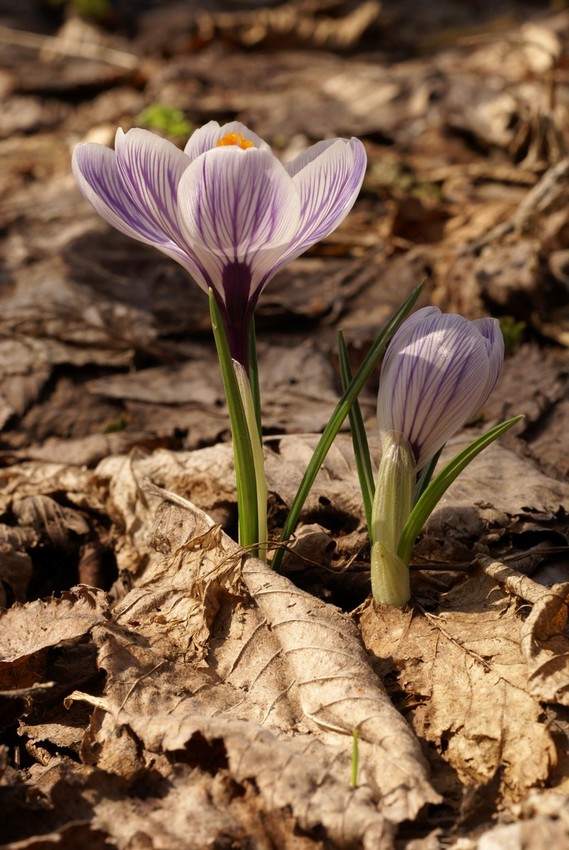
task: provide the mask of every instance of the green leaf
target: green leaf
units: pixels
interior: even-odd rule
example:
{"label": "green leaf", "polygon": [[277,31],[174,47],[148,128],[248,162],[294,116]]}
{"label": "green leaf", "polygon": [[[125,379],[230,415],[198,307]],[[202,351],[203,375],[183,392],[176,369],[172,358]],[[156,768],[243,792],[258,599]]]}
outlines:
{"label": "green leaf", "polygon": [[[281,542],[288,541],[296,526],[303,506],[318,473],[334,440],[350,409],[385,350],[391,338],[410,311],[421,293],[425,283],[423,280],[415,289],[400,308],[395,313],[378,336],[347,389],[343,394],[319,440],[299,487],[281,534]],[[284,552],[282,547],[275,552],[272,564],[275,570],[279,569]]]}
{"label": "green leaf", "polygon": [[[371,525],[372,507],[375,487],[368,442],[359,403],[357,397],[349,411],[349,418],[353,447],[368,529]],[[340,373],[343,391],[346,391],[353,377],[349,360],[347,348],[342,331],[338,332],[338,342]]]}
{"label": "green leaf", "polygon": [[398,544],[398,554],[405,563],[409,563],[415,541],[424,524],[448,488],[458,476],[479,453],[523,418],[523,416],[516,416],[494,427],[478,438],[460,452],[445,466],[424,491],[416,503],[405,525]]}
{"label": "green leaf", "polygon": [[416,485],[414,502],[416,503],[428,486],[431,480],[444,446],[443,446],[424,467],[419,478]]}
{"label": "green leaf", "polygon": [[212,325],[230,418],[236,474],[239,522],[239,544],[244,547],[253,547],[259,541],[257,506],[257,491],[254,459],[245,412],[235,372],[226,337],[221,313],[212,289],[209,289],[210,312]]}

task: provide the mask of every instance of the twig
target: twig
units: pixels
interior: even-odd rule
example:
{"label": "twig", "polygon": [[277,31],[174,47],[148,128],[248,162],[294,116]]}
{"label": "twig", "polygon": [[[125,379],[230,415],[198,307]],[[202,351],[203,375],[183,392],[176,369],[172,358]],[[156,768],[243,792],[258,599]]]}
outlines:
{"label": "twig", "polygon": [[81,42],[72,44],[65,39],[55,36],[46,36],[34,33],[16,30],[0,25],[0,43],[21,46],[27,48],[41,50],[48,49],[57,54],[85,59],[91,59],[132,70],[137,67],[139,60],[135,55],[89,42]]}

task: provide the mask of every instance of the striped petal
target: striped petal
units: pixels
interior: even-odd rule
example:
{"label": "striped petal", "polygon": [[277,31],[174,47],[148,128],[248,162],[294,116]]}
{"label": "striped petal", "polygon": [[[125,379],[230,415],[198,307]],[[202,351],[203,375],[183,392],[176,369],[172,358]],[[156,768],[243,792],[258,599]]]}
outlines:
{"label": "striped petal", "polygon": [[188,246],[172,239],[171,228],[166,228],[151,206],[141,203],[134,193],[125,184],[118,167],[115,152],[104,146],[93,143],[77,145],[73,153],[72,169],[78,185],[84,196],[99,214],[110,224],[122,233],[159,249],[179,262],[204,286],[203,275],[200,267]]}
{"label": "striped petal", "polygon": [[337,139],[316,144],[286,168],[272,154],[266,142],[237,120],[221,126],[213,120],[192,135],[183,153],[167,141],[144,130],[117,131],[114,152],[96,144],[79,145],[75,152],[72,165],[79,187],[98,212],[119,231],[159,248],[182,264],[204,289],[213,287],[236,340],[235,349],[241,351],[243,343],[242,325],[248,325],[261,289],[281,266],[333,230],[350,210],[361,184],[366,166],[365,150],[358,140]]}
{"label": "striped petal", "polygon": [[110,149],[94,142],[77,145],[73,153],[72,169],[79,187],[86,198],[100,215],[117,229],[125,234],[151,244],[166,245],[169,240],[152,219],[137,208],[124,189],[116,164],[115,153]]}
{"label": "striped petal", "polygon": [[487,317],[475,320],[472,324],[480,333],[486,346],[489,358],[488,383],[483,389],[480,407],[484,404],[496,385],[502,369],[504,358],[504,339],[499,324],[495,319]]}
{"label": "striped petal", "polygon": [[218,141],[228,134],[233,133],[241,134],[246,139],[254,142],[255,147],[262,150],[270,150],[269,146],[258,136],[243,124],[237,121],[231,122],[221,126],[215,121],[211,121],[202,127],[195,130],[185,147],[184,152],[192,161],[202,154],[216,147]]}
{"label": "striped petal", "polygon": [[332,232],[343,220],[352,208],[361,187],[366,167],[366,157],[365,148],[359,140],[354,138],[323,141],[311,147],[286,167],[300,194],[301,202],[301,215],[298,229],[293,241],[279,266],[299,255],[309,247]]}
{"label": "striped petal", "polygon": [[178,205],[186,236],[212,281],[221,281],[225,270],[238,264],[249,268],[251,273],[251,295],[258,281],[266,275],[286,249],[298,228],[300,212],[300,199],[294,184],[284,168],[270,152],[253,148],[243,150],[235,146],[212,149],[193,161],[180,179]]}
{"label": "striped petal", "polygon": [[503,342],[496,320],[484,320],[482,324],[470,322],[461,316],[440,313],[437,308],[424,308],[408,319],[394,336],[387,350],[382,369],[378,405],[378,421],[380,432],[394,431],[405,434],[413,450],[420,470],[455,432],[472,416],[487,399],[497,380],[503,360]]}
{"label": "striped petal", "polygon": [[131,129],[125,134],[119,129],[116,134],[115,149],[117,166],[122,182],[137,208],[148,220],[152,220],[169,241],[178,248],[186,258],[186,263],[203,287],[207,288],[209,283],[191,245],[185,237],[180,221],[177,202],[178,186],[183,174],[190,164],[188,157],[170,142],[154,134],[142,129]]}

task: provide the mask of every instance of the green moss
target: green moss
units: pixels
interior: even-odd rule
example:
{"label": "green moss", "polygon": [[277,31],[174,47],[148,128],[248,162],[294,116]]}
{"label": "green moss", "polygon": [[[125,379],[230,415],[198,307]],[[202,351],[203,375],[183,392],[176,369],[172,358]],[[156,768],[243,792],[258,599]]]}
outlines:
{"label": "green moss", "polygon": [[109,422],[106,426],[104,430],[106,434],[119,432],[125,430],[128,426],[128,418],[125,410],[121,410],[116,419]]}
{"label": "green moss", "polygon": [[161,104],[152,104],[147,107],[137,116],[136,123],[148,129],[158,131],[168,136],[189,138],[194,128],[192,124],[186,119],[183,112],[179,109]]}
{"label": "green moss", "polygon": [[95,20],[103,19],[111,13],[111,7],[110,0],[49,0],[50,5],[55,7],[65,5],[72,9],[82,17]]}
{"label": "green moss", "polygon": [[526,323],[522,321],[516,321],[512,316],[502,316],[499,320],[501,330],[504,338],[505,350],[505,354],[510,354],[517,350],[522,343],[526,327]]}

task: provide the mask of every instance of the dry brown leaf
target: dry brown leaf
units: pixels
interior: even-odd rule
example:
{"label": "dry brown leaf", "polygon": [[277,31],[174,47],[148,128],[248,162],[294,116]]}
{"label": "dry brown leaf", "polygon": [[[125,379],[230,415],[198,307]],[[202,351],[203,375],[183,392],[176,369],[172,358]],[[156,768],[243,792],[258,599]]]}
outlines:
{"label": "dry brown leaf", "polygon": [[[90,393],[125,402],[127,411],[133,410],[132,401],[162,407],[162,418],[169,419],[180,428],[190,420],[177,409],[182,407],[195,411],[187,439],[196,445],[216,442],[220,433],[227,431],[227,412],[218,364],[212,351],[206,356],[200,351],[199,359],[188,361],[179,365],[156,367],[127,374],[109,376],[89,382],[88,387]],[[309,432],[323,430],[338,400],[333,370],[324,355],[317,350],[311,340],[304,340],[291,348],[278,345],[260,346],[260,369],[263,397],[263,425],[270,432]]]}
{"label": "dry brown leaf", "polygon": [[23,605],[16,605],[9,609],[0,611],[0,625],[2,637],[0,644],[0,664],[4,671],[12,663],[22,659],[28,658],[46,648],[56,646],[62,642],[86,634],[95,624],[104,622],[108,615],[108,605],[106,594],[101,590],[80,586],[58,598],[47,600],[39,600]]}
{"label": "dry brown leaf", "polygon": [[522,646],[528,662],[529,692],[542,702],[569,705],[569,638],[566,631],[567,621],[567,602],[569,591],[569,585],[557,585],[544,590],[536,602],[522,632]]}
{"label": "dry brown leaf", "polygon": [[569,806],[567,796],[550,791],[536,791],[530,792],[524,803],[513,805],[505,817],[506,823],[499,824],[477,834],[477,840],[461,839],[450,846],[450,850],[543,850],[546,846],[550,850],[565,850],[569,840]]}
{"label": "dry brown leaf", "polygon": [[[191,755],[200,735],[211,743],[222,739],[231,775],[238,782],[255,780],[268,813],[289,806],[302,829],[311,830],[321,824],[332,841],[342,847],[359,840],[364,847],[390,846],[390,829],[384,824],[414,817],[423,804],[439,799],[430,787],[418,742],[391,704],[371,668],[351,617],[301,591],[257,560],[248,557],[202,514],[176,497],[160,509],[155,543],[170,554],[161,562],[152,564],[115,611],[115,625],[94,629],[101,665],[107,672],[106,694],[102,698],[76,693],[73,698],[86,700],[105,713],[92,734],[107,763],[113,764],[117,725],[129,727],[150,753],[186,751]],[[359,730],[360,787],[353,792],[349,785],[353,729]]]}
{"label": "dry brown leaf", "polygon": [[569,639],[567,631],[569,584],[556,584],[549,588],[537,583],[527,576],[500,562],[495,562],[487,558],[480,558],[480,563],[487,574],[498,581],[511,593],[533,606],[521,628],[520,644],[528,666],[528,690],[537,699],[545,703],[556,703],[569,706]]}
{"label": "dry brown leaf", "polygon": [[[152,524],[156,498],[145,486],[146,480],[191,500],[215,519],[224,523],[234,518],[236,491],[232,448],[230,444],[219,444],[191,452],[176,452],[160,449],[147,456],[137,451],[128,456],[110,456],[96,468],[95,477],[108,493],[106,510],[120,529],[116,544],[116,557],[121,568],[135,573],[156,557],[148,545],[148,530]],[[306,503],[303,515],[324,525],[331,518],[342,518],[350,531],[361,524],[363,509],[356,471],[351,458],[352,451],[350,438],[342,435],[331,449]],[[304,436],[276,436],[266,438],[265,456],[268,487],[286,506],[291,504],[319,436],[308,434]]]}
{"label": "dry brown leaf", "polygon": [[437,744],[465,784],[480,785],[486,783],[499,771],[503,772],[503,793],[511,799],[519,799],[528,789],[547,780],[556,764],[556,750],[539,702],[529,693],[527,663],[521,648],[523,621],[516,602],[499,590],[491,579],[477,574],[445,595],[437,614],[417,615],[383,607],[379,613],[367,605],[360,619],[363,638],[368,648],[381,658],[393,657],[401,686],[422,703],[414,713],[414,726],[418,732]]}
{"label": "dry brown leaf", "polygon": [[197,768],[177,764],[171,770],[169,782],[155,780],[155,793],[147,794],[143,799],[123,798],[102,794],[95,807],[93,824],[114,840],[112,845],[131,850],[169,850],[177,846],[189,850],[202,850],[217,841],[219,847],[230,842],[235,846],[278,846],[280,850],[316,850],[317,844],[307,836],[295,836],[293,817],[285,812],[271,818],[266,812],[258,811],[253,795],[239,793],[239,788],[222,774],[213,777],[209,771],[200,772]]}
{"label": "dry brown leaf", "polygon": [[27,598],[27,588],[32,575],[32,562],[28,553],[20,551],[15,551],[13,543],[5,538],[11,537],[9,528],[0,525],[0,608],[6,608],[14,602],[24,603]]}
{"label": "dry brown leaf", "polygon": [[45,834],[41,834],[38,829],[38,835],[19,841],[14,841],[4,845],[5,850],[47,850],[52,847],[62,850],[75,850],[78,846],[85,850],[99,850],[104,844],[104,835],[98,830],[93,830],[89,822],[82,823],[71,823],[59,830]]}
{"label": "dry brown leaf", "polygon": [[[482,535],[490,530],[496,535],[500,529],[507,529],[512,519],[529,514],[555,515],[569,501],[569,484],[552,479],[499,443],[494,443],[475,459],[448,489],[426,524],[425,534],[444,541],[445,536],[451,535],[454,539],[468,542],[470,537],[477,537],[476,546],[480,544]],[[475,437],[464,433],[452,438],[447,445],[442,460],[448,460]]]}
{"label": "dry brown leaf", "polygon": [[0,506],[3,511],[9,510],[15,498],[21,499],[27,496],[51,496],[65,494],[71,502],[79,507],[85,505],[102,508],[102,503],[97,497],[93,474],[88,470],[60,463],[30,462],[3,468],[0,472]]}

